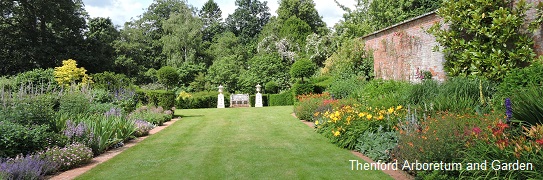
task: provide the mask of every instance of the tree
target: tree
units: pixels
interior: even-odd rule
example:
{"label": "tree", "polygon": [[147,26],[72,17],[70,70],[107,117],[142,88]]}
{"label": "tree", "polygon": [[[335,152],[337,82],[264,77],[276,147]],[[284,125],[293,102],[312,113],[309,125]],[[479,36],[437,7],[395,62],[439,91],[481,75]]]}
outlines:
{"label": "tree", "polygon": [[[443,67],[449,76],[478,76],[499,81],[512,69],[516,68],[531,62],[534,58],[535,54],[532,48],[533,40],[527,35],[527,31],[523,28],[525,13],[528,7],[525,1],[520,1],[512,5],[511,1],[475,0],[461,0],[459,1],[445,1],[439,10],[438,15],[444,18],[444,23],[448,23],[448,28],[442,28],[442,24],[435,24],[429,31],[436,37],[436,41],[442,45],[446,61]],[[539,20],[533,22],[531,27],[535,27],[540,26],[541,20],[541,16]]]}
{"label": "tree", "polygon": [[115,56],[115,50],[113,46],[114,41],[120,37],[119,31],[115,28],[110,18],[96,17],[98,18],[90,18],[88,24],[88,30],[85,34],[86,38],[86,42],[87,60],[81,62],[81,65],[87,69],[91,73],[96,73],[111,70],[114,64]]}
{"label": "tree", "polygon": [[320,67],[324,66],[324,61],[328,58],[337,50],[338,46],[335,39],[334,38],[333,33],[329,33],[329,34],[322,36],[320,36],[316,34],[312,34],[307,37],[306,42],[305,48],[305,52],[308,58],[318,66]]}
{"label": "tree", "polygon": [[283,25],[280,30],[280,37],[284,37],[289,39],[292,43],[293,42],[297,43],[300,47],[304,47],[306,43],[305,43],[307,36],[311,34],[311,27],[305,22],[298,18],[294,16],[292,16],[285,21],[284,21]]}
{"label": "tree", "polygon": [[86,74],[86,69],[82,67],[78,68],[77,65],[76,61],[72,59],[70,59],[62,61],[63,66],[57,67],[54,68],[54,73],[55,79],[58,83],[60,86],[67,87],[73,84],[82,85],[87,85],[92,82],[90,77]]}
{"label": "tree", "polygon": [[207,42],[211,42],[215,36],[216,35],[222,33],[224,30],[224,26],[222,23],[222,12],[218,5],[213,1],[215,0],[208,0],[203,6],[201,10],[199,12],[199,17],[202,19],[203,23],[203,38],[202,36],[203,41]]}
{"label": "tree", "polygon": [[311,32],[319,34],[326,33],[327,29],[326,24],[322,19],[318,12],[315,8],[315,4],[313,0],[280,0],[279,6],[277,10],[278,20],[281,23],[285,22],[291,18],[291,17],[295,17],[301,20],[310,26]]}
{"label": "tree", "polygon": [[208,73],[206,77],[207,81],[211,83],[211,87],[216,87],[220,85],[225,86],[226,90],[230,92],[234,92],[240,89],[238,82],[239,82],[239,75],[243,73],[244,70],[240,64],[240,58],[234,54],[229,56],[223,57],[218,58],[208,70]]}
{"label": "tree", "polygon": [[87,16],[83,7],[83,3],[79,0],[67,1],[62,0],[36,1],[22,0],[24,1],[4,1],[0,2],[0,41],[0,74],[14,74],[36,68],[51,68],[59,65],[61,60],[76,57],[81,55],[83,50],[82,45],[84,40],[83,33],[86,27],[85,20]]}
{"label": "tree", "polygon": [[226,21],[227,26],[229,30],[233,32],[236,36],[241,38],[241,43],[246,44],[253,40],[261,31],[263,26],[269,22],[270,16],[269,9],[266,2],[261,2],[258,0],[236,0],[235,4],[237,7],[233,14],[229,15]]}
{"label": "tree", "polygon": [[285,63],[277,53],[272,54],[264,54],[255,56],[248,61],[248,68],[240,77],[240,83],[243,88],[244,92],[252,92],[257,84],[265,85],[264,84],[272,81],[278,83],[282,90],[283,89],[289,86],[290,77],[288,75],[288,64]]}
{"label": "tree", "polygon": [[434,10],[438,8],[443,0],[405,0],[401,1],[393,0],[373,0],[369,8],[369,13],[371,17],[371,20],[375,30],[379,30],[406,20],[423,14]]}
{"label": "tree", "polygon": [[163,46],[162,50],[166,57],[166,65],[178,67],[185,62],[196,62],[196,54],[202,40],[202,34],[201,29],[203,28],[203,24],[200,18],[193,16],[193,11],[187,5],[183,5],[181,10],[180,8],[177,13],[170,16],[170,18],[163,23],[164,35],[159,39]]}
{"label": "tree", "polygon": [[176,86],[179,82],[179,75],[177,72],[176,68],[169,66],[165,66],[156,71],[158,82],[170,89],[171,88]]}
{"label": "tree", "polygon": [[306,78],[311,76],[315,73],[316,69],[316,65],[314,63],[307,59],[299,59],[301,60],[298,60],[291,66],[290,70],[290,74],[292,78],[301,78],[303,82],[304,81],[304,77]]}

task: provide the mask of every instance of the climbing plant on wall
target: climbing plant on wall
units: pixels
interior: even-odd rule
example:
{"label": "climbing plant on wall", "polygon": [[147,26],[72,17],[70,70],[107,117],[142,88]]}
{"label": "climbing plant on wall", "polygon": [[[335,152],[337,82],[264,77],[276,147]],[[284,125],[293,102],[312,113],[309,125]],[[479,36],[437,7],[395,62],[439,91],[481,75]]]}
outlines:
{"label": "climbing plant on wall", "polygon": [[[456,1],[445,1],[437,12],[439,16],[443,17],[444,21],[439,24],[435,24],[429,31],[443,47],[443,51],[446,61],[443,67],[449,76],[481,76],[493,80],[501,80],[509,70],[525,65],[534,59],[535,54],[532,48],[533,41],[528,34],[541,22],[541,17],[534,21],[528,28],[524,28],[526,11],[531,6],[524,1],[519,1],[513,5],[512,0],[499,1],[489,0],[458,0]],[[449,28],[444,28],[443,24],[447,24]]]}

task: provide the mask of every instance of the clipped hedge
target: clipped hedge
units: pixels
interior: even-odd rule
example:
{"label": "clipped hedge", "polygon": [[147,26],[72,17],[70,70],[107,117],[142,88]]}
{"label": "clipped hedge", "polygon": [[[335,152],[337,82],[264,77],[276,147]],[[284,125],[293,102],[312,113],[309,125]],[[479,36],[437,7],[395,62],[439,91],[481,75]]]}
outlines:
{"label": "clipped hedge", "polygon": [[[262,94],[262,100],[263,106],[269,106],[268,103],[269,105],[268,101],[269,97],[268,99],[269,95],[267,94]],[[251,107],[255,107],[256,97],[256,95],[250,95],[250,99]]]}
{"label": "clipped hedge", "polygon": [[[176,108],[185,109],[209,108],[217,108],[218,94],[217,92],[201,91],[203,92],[190,93],[189,97],[183,98],[177,98],[176,101]],[[225,107],[229,107],[230,103],[229,99],[231,94],[223,92],[224,98]]]}
{"label": "clipped hedge", "polygon": [[294,103],[294,98],[295,98],[292,92],[290,90],[279,94],[270,94],[268,98],[268,105],[271,106],[282,106],[293,105]]}
{"label": "clipped hedge", "polygon": [[165,90],[137,90],[136,93],[138,97],[138,100],[144,104],[148,104],[150,105],[163,107],[166,109],[168,109],[175,106],[175,97],[176,97],[174,92]]}

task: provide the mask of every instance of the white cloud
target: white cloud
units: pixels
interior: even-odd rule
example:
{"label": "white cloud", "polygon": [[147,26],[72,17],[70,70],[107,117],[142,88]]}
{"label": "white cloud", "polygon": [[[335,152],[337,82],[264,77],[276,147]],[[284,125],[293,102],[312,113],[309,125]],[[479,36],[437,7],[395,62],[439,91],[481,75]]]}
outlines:
{"label": "white cloud", "polygon": [[[143,14],[144,11],[154,0],[113,0],[107,3],[100,3],[99,0],[83,0],[86,5],[86,9],[89,13],[91,17],[110,17],[115,25],[119,25],[121,26],[132,18],[136,19],[139,15]],[[331,27],[341,19],[344,11],[335,4],[334,0],[314,0],[317,10],[329,27]],[[223,12],[223,18],[225,19],[236,10],[235,0],[215,0]],[[276,11],[279,5],[277,0],[262,0],[266,1],[272,15],[276,15]],[[206,1],[207,0],[188,0],[188,3],[197,8],[201,8]],[[354,0],[350,0],[352,4],[345,3],[350,7],[354,7]]]}
{"label": "white cloud", "polygon": [[83,0],[86,5],[85,8],[91,17],[110,17],[115,25],[123,26],[125,22],[129,21],[133,18],[137,18],[137,16],[142,15],[144,11],[152,2],[152,0],[112,0],[108,6],[95,6],[87,4],[87,0]]}

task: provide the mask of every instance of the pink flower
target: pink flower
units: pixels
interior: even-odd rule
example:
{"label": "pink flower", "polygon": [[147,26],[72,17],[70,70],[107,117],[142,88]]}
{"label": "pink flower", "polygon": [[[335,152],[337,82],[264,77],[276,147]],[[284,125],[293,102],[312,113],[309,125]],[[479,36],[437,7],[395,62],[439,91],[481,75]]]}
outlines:
{"label": "pink flower", "polygon": [[473,129],[472,127],[472,132],[476,134],[477,135],[481,133],[483,131],[478,127],[474,127]]}

